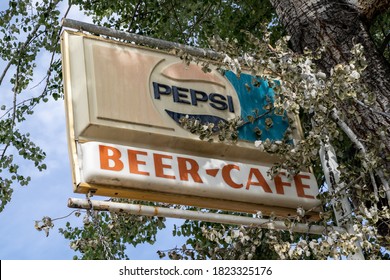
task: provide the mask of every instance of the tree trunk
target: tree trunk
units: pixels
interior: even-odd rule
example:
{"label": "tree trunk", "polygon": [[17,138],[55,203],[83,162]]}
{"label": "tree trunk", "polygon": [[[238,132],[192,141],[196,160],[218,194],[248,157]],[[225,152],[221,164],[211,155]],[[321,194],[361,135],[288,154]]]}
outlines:
{"label": "tree trunk", "polygon": [[[382,160],[382,170],[386,173],[385,178],[389,181],[390,162],[389,158],[390,152],[390,70],[388,62],[377,50],[368,31],[369,25],[375,15],[389,8],[390,1],[386,0],[357,1],[349,0],[270,0],[279,18],[291,37],[291,46],[294,51],[302,53],[305,48],[315,50],[321,46],[327,45],[324,56],[317,64],[328,73],[331,68],[337,64],[346,62],[351,58],[350,50],[357,42],[364,46],[364,52],[368,65],[363,74],[363,79],[374,94],[376,99],[374,104],[369,108],[357,103],[353,105],[361,117],[361,123],[354,117],[348,114],[347,104],[340,102],[337,110],[343,113],[343,119],[358,137],[360,141],[369,148],[377,148],[375,141],[382,142],[385,146],[378,154]],[[378,230],[384,235],[390,234],[388,225]],[[388,203],[382,200],[379,204]],[[386,132],[381,134],[380,130]]]}
{"label": "tree trunk", "polygon": [[[368,66],[364,73],[363,78],[371,91],[375,94],[376,100],[374,105],[368,108],[360,104],[354,104],[362,119],[360,124],[355,118],[348,116],[347,110],[343,110],[344,104],[340,103],[340,109],[344,114],[344,119],[360,139],[367,140],[369,135],[377,135],[373,140],[380,139],[386,147],[381,156],[386,162],[386,158],[390,153],[390,109],[390,68],[388,63],[382,55],[378,53],[368,31],[368,16],[378,13],[372,9],[374,6],[384,8],[390,6],[390,1],[373,1],[376,5],[370,5],[371,9],[354,5],[346,1],[332,0],[271,0],[280,20],[291,36],[291,43],[294,51],[302,53],[305,47],[314,50],[323,45],[327,46],[324,56],[318,63],[320,67],[329,72],[330,68],[339,63],[347,62],[351,56],[350,51],[354,44],[359,43],[364,46],[364,51]],[[381,130],[385,130],[386,134],[378,135]],[[360,1],[349,1],[358,3]],[[387,167],[389,163],[387,158]]]}

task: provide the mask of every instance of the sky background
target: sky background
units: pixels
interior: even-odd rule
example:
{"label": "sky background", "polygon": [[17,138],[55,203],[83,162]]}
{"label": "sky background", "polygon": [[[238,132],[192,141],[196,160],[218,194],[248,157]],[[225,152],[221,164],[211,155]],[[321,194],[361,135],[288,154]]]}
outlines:
{"label": "sky background", "polygon": [[[18,159],[22,175],[31,176],[32,180],[28,186],[24,187],[14,184],[14,191],[11,202],[6,205],[4,211],[0,213],[0,259],[5,260],[63,260],[72,259],[76,253],[69,246],[69,242],[57,231],[60,227],[64,228],[68,220],[73,227],[82,225],[82,214],[79,219],[73,215],[65,219],[54,221],[54,227],[50,232],[49,237],[45,237],[45,233],[37,231],[34,226],[36,220],[40,220],[46,215],[53,219],[66,216],[74,210],[67,207],[67,200],[71,197],[77,197],[84,198],[84,195],[73,194],[72,183],[66,136],[65,109],[63,100],[55,101],[50,99],[48,103],[41,104],[35,108],[35,113],[18,127],[23,131],[30,132],[32,140],[46,152],[47,157],[45,161],[48,169],[40,173],[35,167],[33,163]],[[167,228],[158,233],[155,245],[144,244],[134,248],[129,244],[127,253],[130,258],[139,260],[158,259],[157,250],[164,250],[183,245],[184,240],[172,236],[173,224],[182,221],[167,218]],[[38,66],[35,70],[35,79],[24,94],[24,98],[40,95],[44,84],[34,88],[45,75],[50,61],[50,55],[42,52],[37,60]],[[9,104],[12,97],[11,87],[4,83],[1,87],[0,98],[0,104]],[[68,18],[91,22],[88,18],[78,11],[76,7],[72,7]],[[8,5],[8,0],[0,0],[0,10],[6,9]],[[64,15],[68,1],[63,1],[62,8]],[[5,66],[4,61],[0,60],[0,71],[2,72]],[[11,70],[5,78],[10,78]]]}

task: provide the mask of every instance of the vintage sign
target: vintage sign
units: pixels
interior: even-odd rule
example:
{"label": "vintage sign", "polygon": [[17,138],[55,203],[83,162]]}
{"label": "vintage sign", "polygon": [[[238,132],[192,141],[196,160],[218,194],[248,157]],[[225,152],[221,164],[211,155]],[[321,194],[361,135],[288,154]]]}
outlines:
{"label": "vintage sign", "polygon": [[83,162],[82,181],[94,184],[102,184],[122,187],[131,186],[138,189],[147,189],[152,191],[239,201],[257,204],[270,204],[283,207],[295,207],[299,205],[308,209],[315,207],[317,203],[315,198],[317,191],[315,179],[311,173],[303,172],[290,179],[286,173],[281,173],[272,179],[267,175],[268,168],[263,166],[180,154],[163,152],[154,150],[95,142],[80,143],[81,153],[81,161]]}
{"label": "vintage sign", "polygon": [[[315,197],[318,193],[316,181],[310,172],[303,172],[290,180],[284,172],[272,179],[267,176],[267,171],[278,158],[256,149],[252,141],[269,139],[273,141],[282,139],[289,124],[285,114],[278,115],[268,108],[273,101],[273,92],[266,82],[243,72],[238,78],[232,71],[219,71],[213,66],[210,73],[205,73],[200,65],[193,63],[188,65],[172,54],[159,50],[105,40],[64,30],[62,40],[63,66],[70,149],[75,191],[82,193],[92,190],[97,194],[191,205],[239,211],[252,212],[266,208],[273,211],[282,209],[286,213],[299,206],[310,209],[319,204]],[[203,124],[214,123],[216,128],[221,123],[240,116],[245,123],[238,130],[238,143],[234,144],[216,141],[211,143],[201,140],[180,125],[182,117],[193,118]],[[254,130],[261,130],[262,134],[255,134]]]}

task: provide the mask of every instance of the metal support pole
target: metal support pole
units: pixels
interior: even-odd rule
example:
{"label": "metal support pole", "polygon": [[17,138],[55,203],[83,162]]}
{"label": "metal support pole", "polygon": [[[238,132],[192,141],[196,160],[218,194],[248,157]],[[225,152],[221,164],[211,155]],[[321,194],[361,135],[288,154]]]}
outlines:
{"label": "metal support pole", "polygon": [[[91,203],[94,210],[107,211],[119,213],[126,213],[134,215],[155,216],[162,217],[186,219],[218,223],[240,225],[249,225],[258,226],[262,228],[269,228],[271,222],[267,219],[255,218],[232,215],[224,214],[210,213],[197,211],[178,209],[131,204],[121,203],[106,201],[90,201],[89,203],[87,199],[70,198],[68,201],[68,207],[72,208],[91,209]],[[315,234],[321,234],[328,229],[324,227],[316,225],[311,225],[298,223],[290,229],[295,232]],[[290,230],[283,221],[272,221],[273,228],[277,230]],[[340,232],[346,232],[345,228],[339,227],[331,227]]]}
{"label": "metal support pole", "polygon": [[[320,150],[320,155],[321,163],[324,173],[326,182],[330,193],[333,194],[338,191],[342,197],[341,202],[341,209],[338,209],[335,205],[334,200],[332,203],[336,219],[337,224],[339,227],[344,226],[347,232],[351,234],[355,234],[350,216],[352,212],[352,209],[344,190],[344,184],[340,180],[340,171],[338,170],[338,166],[335,152],[333,148],[329,142],[327,143],[322,143]],[[356,253],[350,257],[351,259],[360,260],[364,260],[364,256],[360,245],[358,241],[356,241],[356,245],[358,249]]]}
{"label": "metal support pole", "polygon": [[219,53],[214,51],[190,46],[173,42],[152,38],[136,34],[112,29],[91,24],[82,22],[75,20],[64,18],[62,21],[62,26],[69,28],[88,32],[93,34],[97,34],[107,36],[125,41],[160,49],[170,50],[174,49],[183,50],[184,52],[193,56],[214,60],[223,59],[224,56]]}

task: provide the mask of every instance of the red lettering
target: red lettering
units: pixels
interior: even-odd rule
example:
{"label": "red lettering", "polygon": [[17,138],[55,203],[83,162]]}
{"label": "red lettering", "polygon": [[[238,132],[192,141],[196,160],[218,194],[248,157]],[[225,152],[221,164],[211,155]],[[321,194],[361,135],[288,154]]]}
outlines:
{"label": "red lettering", "polygon": [[120,171],[123,169],[124,165],[122,161],[120,160],[121,154],[119,150],[115,148],[102,145],[99,145],[100,166],[101,169],[116,171]]}
{"label": "red lettering", "polygon": [[291,183],[282,181],[282,179],[280,175],[286,176],[285,172],[281,172],[276,176],[274,177],[275,187],[276,185],[276,190],[277,194],[284,194],[284,186],[286,186],[291,187]]}
{"label": "red lettering", "polygon": [[[261,186],[264,190],[264,191],[268,193],[272,193],[272,191],[265,179],[259,170],[255,168],[251,168],[250,171],[248,178],[248,181],[246,185],[246,189],[249,190],[250,186]],[[252,181],[252,177],[254,176],[257,180],[257,183],[256,181]]]}
{"label": "red lettering", "polygon": [[167,175],[164,173],[164,169],[171,169],[172,167],[171,165],[165,164],[163,163],[163,159],[172,159],[172,156],[159,154],[153,154],[154,160],[155,171],[156,177],[158,177],[170,179],[175,179],[175,176],[171,175]]}
{"label": "red lettering", "polygon": [[[181,181],[189,181],[189,176],[190,174],[192,178],[195,182],[200,183],[204,183],[198,173],[199,169],[199,165],[194,159],[179,157],[177,158],[178,162],[178,167]],[[189,163],[189,167],[188,168],[187,163]]]}
{"label": "red lettering", "polygon": [[147,156],[147,152],[132,150],[128,150],[128,155],[129,169],[130,173],[143,175],[148,176],[149,176],[149,172],[139,170],[139,165],[146,165],[146,162],[144,161],[138,160],[138,155],[142,155]]}
{"label": "red lettering", "polygon": [[238,184],[232,180],[231,173],[231,169],[240,170],[239,166],[231,164],[227,164],[229,165],[225,165],[222,169],[222,176],[224,180],[226,183],[227,184],[233,188],[239,188],[243,187],[243,184]]}
{"label": "red lettering", "polygon": [[310,185],[303,184],[302,179],[310,179],[310,176],[308,175],[297,174],[294,178],[296,189],[298,197],[302,197],[314,199],[316,197],[309,195],[305,194],[305,189],[310,189]]}

